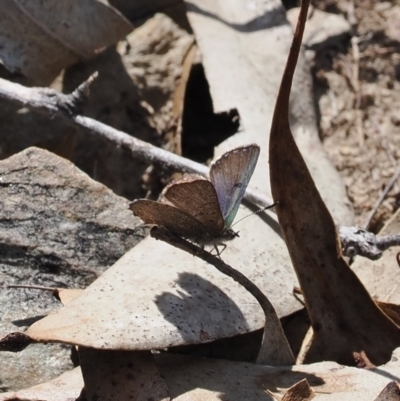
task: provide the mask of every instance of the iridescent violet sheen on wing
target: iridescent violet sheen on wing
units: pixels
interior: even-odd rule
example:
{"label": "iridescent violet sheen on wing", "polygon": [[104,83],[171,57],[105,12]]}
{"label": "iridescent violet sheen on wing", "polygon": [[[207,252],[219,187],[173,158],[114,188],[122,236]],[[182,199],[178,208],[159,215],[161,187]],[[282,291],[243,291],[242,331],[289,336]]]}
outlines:
{"label": "iridescent violet sheen on wing", "polygon": [[175,234],[193,241],[203,246],[208,244],[213,245],[219,256],[218,246],[238,236],[230,227],[235,217],[249,181],[256,165],[260,150],[257,145],[249,145],[234,149],[226,153],[211,166],[210,174],[211,182],[203,177],[192,174],[186,174],[179,179],[174,181],[164,189],[158,201],[141,199],[133,201],[130,205],[131,210],[147,224],[161,226]]}
{"label": "iridescent violet sheen on wing", "polygon": [[225,227],[230,227],[234,220],[247,187],[256,165],[260,152],[259,146],[255,144],[251,144],[234,149],[225,153],[211,166],[210,173],[210,179],[216,191],[223,218],[225,223]]}

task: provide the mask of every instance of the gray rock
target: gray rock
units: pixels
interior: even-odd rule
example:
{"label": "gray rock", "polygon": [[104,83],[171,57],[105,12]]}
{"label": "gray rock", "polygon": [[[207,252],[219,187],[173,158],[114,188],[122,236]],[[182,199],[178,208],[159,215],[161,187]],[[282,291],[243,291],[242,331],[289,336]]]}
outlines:
{"label": "gray rock", "polygon": [[[0,285],[21,284],[54,287],[83,288],[87,286],[146,235],[145,230],[135,228],[139,223],[128,209],[128,201],[114,194],[111,190],[92,180],[68,161],[47,151],[36,148],[31,148],[0,162]],[[71,367],[69,346],[61,345],[44,346],[37,343],[18,354],[0,353],[0,391],[27,387],[53,378]],[[56,310],[61,305],[52,296],[51,292],[34,289],[2,288],[0,292],[1,317],[0,333],[5,334],[14,331],[22,331],[38,319]]]}

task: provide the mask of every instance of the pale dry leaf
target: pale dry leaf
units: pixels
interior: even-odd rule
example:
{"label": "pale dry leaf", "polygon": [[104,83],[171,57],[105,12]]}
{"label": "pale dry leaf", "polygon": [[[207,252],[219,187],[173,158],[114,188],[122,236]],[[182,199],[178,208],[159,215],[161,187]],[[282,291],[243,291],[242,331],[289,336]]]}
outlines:
{"label": "pale dry leaf", "polygon": [[[393,349],[400,345],[400,328],[396,325],[378,308],[360,281],[342,257],[335,223],[320,193],[292,135],[289,119],[289,100],[291,92],[291,78],[296,65],[297,57],[289,57],[274,113],[270,137],[270,172],[272,193],[275,202],[279,202],[276,208],[282,232],[300,283],[306,306],[314,333],[313,339],[305,360],[309,362],[320,360],[332,360],[349,364],[354,363],[353,352],[365,351],[374,364],[384,363],[388,360]],[[301,36],[297,36],[291,50],[293,56],[300,48]],[[305,14],[306,9],[302,7],[301,15]]]}
{"label": "pale dry leaf", "polygon": [[315,394],[308,382],[307,379],[303,379],[289,388],[282,398],[281,401],[307,401],[312,400],[315,396]]}
{"label": "pale dry leaf", "polygon": [[[33,325],[29,330],[29,334],[39,341],[58,341],[107,349],[150,349],[207,342],[256,330],[264,327],[265,318],[257,302],[239,285],[196,258],[148,238],[123,257],[80,297],[55,314]],[[291,294],[296,281],[286,248],[279,234],[279,227],[273,214],[252,216],[234,227],[241,235],[229,244],[223,255],[223,259],[248,277],[269,297],[279,317],[285,316],[303,307]],[[289,47],[291,32],[287,26],[274,27],[272,35],[265,35],[268,44],[274,47],[277,35]],[[265,180],[265,165],[258,165],[252,184],[268,192],[268,184]],[[254,141],[253,133],[248,130],[237,137],[243,144]],[[273,95],[259,98],[261,104],[272,103]],[[238,216],[238,220],[250,212],[241,206]],[[272,22],[267,20],[259,22],[264,24],[264,34]],[[276,86],[276,81],[268,81],[265,89]],[[285,46],[279,46],[280,56],[286,55]],[[259,43],[251,44],[253,51],[259,50]],[[261,149],[262,159],[266,159],[266,147]],[[271,69],[275,61],[265,58]]]}
{"label": "pale dry leaf", "polygon": [[56,296],[60,301],[64,305],[68,304],[71,301],[78,296],[82,294],[84,290],[82,289],[66,289],[60,288],[56,290]]}
{"label": "pale dry leaf", "polygon": [[[351,30],[351,26],[348,20],[343,15],[326,12],[315,8],[309,11],[309,13],[304,35],[303,43],[309,48],[316,49],[320,48],[325,45],[336,43],[344,37],[350,35]],[[300,8],[296,7],[288,10],[287,16],[293,27],[296,26]]]}
{"label": "pale dry leaf", "polygon": [[144,401],[152,400],[163,401],[169,401],[168,389],[164,380],[161,376],[150,352],[131,352],[98,350],[80,347],[79,351],[81,369],[84,381],[85,389],[85,395],[88,400],[102,399],[103,400],[121,400]]}
{"label": "pale dry leaf", "polygon": [[17,391],[8,392],[0,394],[0,401],[16,401],[20,400],[31,401],[67,401],[76,400],[82,391],[83,385],[82,373],[79,366],[71,371],[64,373],[55,379],[48,382],[37,385],[30,388]]}
{"label": "pale dry leaf", "polygon": [[30,85],[47,86],[52,82],[62,69],[79,61],[93,56],[108,46],[116,43],[133,29],[132,25],[116,10],[105,1],[95,0],[78,1],[60,0],[41,2],[22,0],[12,1],[0,0],[0,60],[9,71],[25,75]]}
{"label": "pale dry leaf", "polygon": [[[56,341],[105,349],[140,350],[206,342],[247,332],[263,327],[264,316],[256,300],[236,282],[197,259],[164,243],[155,243],[158,251],[154,252],[154,240],[150,238],[143,241],[128,253],[91,285],[77,298],[55,313],[35,323],[28,329],[27,334],[39,341]],[[236,266],[239,263],[250,278],[261,283],[260,287],[267,293],[271,284],[265,276],[263,261],[255,257],[246,262],[237,250]],[[283,277],[276,273],[270,280],[280,287],[281,295],[290,294],[291,283],[283,281]],[[276,299],[278,315],[282,316],[289,311],[282,300]],[[275,297],[279,297],[279,292],[275,291]],[[163,255],[164,259],[161,265],[160,259]]]}
{"label": "pale dry leaf", "polygon": [[[283,394],[299,381],[306,379],[316,396],[312,400],[323,401],[376,401],[383,388],[393,381],[400,381],[400,349],[396,349],[390,362],[373,370],[361,369],[345,366],[332,362],[323,362],[307,365],[288,367],[271,367],[253,364],[169,354],[158,354],[154,356],[156,364],[164,379],[169,389],[171,398],[175,401],[219,401],[223,400],[236,401],[275,401],[282,398],[271,394]],[[74,400],[81,391],[83,386],[80,367],[54,380],[29,389],[1,394],[0,401],[22,400],[27,401],[67,401]]]}
{"label": "pale dry leaf", "polygon": [[[33,325],[29,330],[29,334],[42,341],[59,341],[108,349],[148,349],[206,342],[263,328],[265,320],[261,309],[254,299],[238,285],[195,258],[148,238],[123,258],[80,297],[55,314]],[[204,30],[210,28],[209,34],[216,33],[213,37],[223,40],[215,53],[207,48],[202,49],[204,63],[218,53],[219,63],[235,59],[224,69],[219,68],[221,83],[230,88],[229,95],[224,95],[232,104],[215,103],[217,110],[235,107],[246,98],[249,103],[242,106],[246,116],[245,130],[225,145],[232,146],[232,140],[242,143],[259,142],[262,146],[261,160],[251,184],[266,192],[270,190],[265,178],[267,154],[267,144],[264,140],[264,134],[268,129],[277,89],[276,74],[272,74],[277,64],[282,63],[287,54],[292,34],[290,27],[285,21],[283,8],[272,1],[268,10],[250,9],[243,1],[238,9],[233,2],[222,6],[229,17],[223,16],[231,25],[221,22],[221,15],[206,16],[192,9],[188,14],[203,18]],[[271,300],[280,318],[302,308],[292,295],[292,289],[297,283],[286,248],[279,234],[279,227],[273,214],[264,217],[252,216],[234,227],[240,231],[240,237],[231,242],[223,255],[224,260],[252,279]],[[247,52],[245,66],[236,65],[238,48]],[[253,59],[262,48],[274,49],[274,59],[269,53]],[[217,92],[220,100],[224,91],[217,91],[214,79],[210,81],[213,98]],[[270,71],[255,82],[252,77],[265,70]],[[237,219],[248,214],[248,210],[242,206]],[[231,44],[222,50],[230,41],[229,30],[236,34]],[[256,123],[252,123],[252,110],[257,110]],[[243,92],[247,78],[250,93]],[[269,19],[268,16],[281,16],[277,20]],[[205,42],[199,33],[200,44]],[[257,68],[252,65],[257,60]],[[242,40],[244,45],[237,46]],[[193,22],[196,31],[197,22]],[[262,218],[268,221],[268,226]]]}
{"label": "pale dry leaf", "polygon": [[225,399],[232,401],[257,401],[261,400],[270,401],[275,401],[269,392],[278,393],[284,393],[299,381],[306,379],[315,395],[313,400],[322,401],[357,401],[361,400],[372,401],[378,396],[384,386],[391,381],[400,379],[400,368],[398,358],[399,348],[394,354],[391,362],[372,370],[367,370],[344,366],[331,362],[323,362],[307,365],[288,367],[271,367],[234,362],[198,358],[161,355],[156,357],[156,361],[163,376],[170,390],[170,394],[174,401],[195,401],[200,400],[215,401]]}
{"label": "pale dry leaf", "polygon": [[[382,302],[386,302],[396,304],[400,304],[400,268],[396,260],[396,255],[400,250],[400,246],[394,246],[384,251],[382,257],[375,261],[370,260],[359,256],[352,265],[352,268],[374,298],[378,299]],[[400,210],[398,210],[380,231],[379,236],[396,235],[400,235]]]}
{"label": "pale dry leaf", "polygon": [[384,313],[389,317],[400,327],[400,305],[396,304],[388,303],[386,302],[376,301],[377,304]]}
{"label": "pale dry leaf", "polygon": [[399,401],[400,399],[400,392],[399,385],[394,381],[390,382],[386,386],[379,395],[374,401]]}
{"label": "pale dry leaf", "polygon": [[[243,0],[186,0],[188,17],[195,34],[196,40],[202,55],[202,59],[214,106],[216,112],[237,108],[241,117],[242,131],[224,142],[217,150],[218,154],[245,142],[255,142],[260,145],[262,150],[259,163],[262,167],[256,170],[252,184],[265,192],[269,193],[268,150],[268,134],[271,124],[272,114],[293,32],[287,19],[282,3],[277,0],[258,0],[250,2]],[[353,215],[342,180],[325,153],[320,141],[316,121],[311,77],[308,65],[302,58],[297,68],[291,99],[290,119],[295,138],[323,198],[338,224],[353,224]]]}

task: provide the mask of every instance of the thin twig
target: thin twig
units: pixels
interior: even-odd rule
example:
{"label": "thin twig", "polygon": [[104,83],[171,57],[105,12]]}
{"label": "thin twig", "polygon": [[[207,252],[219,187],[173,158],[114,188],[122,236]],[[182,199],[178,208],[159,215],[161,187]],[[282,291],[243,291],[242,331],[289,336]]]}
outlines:
{"label": "thin twig", "polygon": [[[0,78],[0,98],[4,98],[38,113],[47,114],[52,118],[58,116],[73,126],[83,128],[91,134],[107,139],[115,145],[130,152],[132,156],[150,163],[157,162],[177,171],[197,173],[207,177],[208,171],[207,166],[192,161],[154,146],[88,117],[77,114],[81,103],[88,94],[91,82],[95,79],[96,75],[93,75],[68,96],[48,88],[29,88]],[[245,198],[251,203],[264,208],[274,202],[266,196],[255,190],[247,188]],[[340,233],[342,244],[347,238]],[[371,258],[367,254],[362,255]]]}
{"label": "thin twig", "polygon": [[394,184],[399,177],[400,175],[400,166],[399,166],[386,186],[382,192],[368,216],[366,220],[366,222],[364,226],[367,231],[371,223],[372,219],[380,205],[381,205],[387,194]]}
{"label": "thin twig", "polygon": [[157,240],[161,240],[173,246],[201,259],[217,268],[220,272],[230,277],[241,285],[255,297],[263,310],[266,319],[264,335],[260,353],[264,350],[268,348],[268,355],[264,354],[262,363],[277,366],[290,365],[294,364],[294,358],[289,345],[283,331],[281,324],[273,306],[268,299],[256,285],[244,275],[224,262],[221,258],[215,256],[196,245],[160,227],[153,227],[151,231],[151,236]]}
{"label": "thin twig", "polygon": [[11,284],[9,285],[3,286],[3,288],[19,288],[30,289],[34,289],[46,291],[51,291],[53,292],[59,290],[56,288],[42,286],[32,285],[25,285]]}
{"label": "thin twig", "polygon": [[377,239],[377,247],[383,251],[388,249],[394,246],[399,246],[400,244],[400,235],[387,235],[389,236],[385,236],[379,237]]}
{"label": "thin twig", "polygon": [[358,44],[359,40],[357,36],[356,28],[357,22],[355,15],[354,2],[350,1],[348,4],[348,20],[351,26],[352,35],[351,40],[353,60],[352,69],[352,75],[350,81],[353,87],[356,97],[355,107],[356,117],[356,127],[358,135],[360,147],[364,147],[365,142],[362,117],[361,104],[361,90],[359,78],[359,68],[360,52]]}
{"label": "thin twig", "polygon": [[397,166],[397,163],[395,159],[391,153],[388,143],[388,140],[382,128],[382,123],[379,123],[376,118],[373,118],[372,121],[381,138],[381,145],[393,167]]}
{"label": "thin twig", "polygon": [[378,237],[374,234],[360,227],[344,227],[342,226],[338,228],[343,250],[343,254],[351,258],[357,255],[365,257],[372,260],[377,260],[381,257],[383,252],[391,247],[400,245],[400,234],[383,236]]}
{"label": "thin twig", "polygon": [[[149,163],[159,163],[172,170],[203,175],[207,176],[209,170],[207,166],[200,164],[157,147],[133,137],[126,133],[113,128],[96,120],[80,115],[80,106],[88,94],[90,84],[95,78],[94,74],[89,79],[69,95],[63,94],[48,88],[29,88],[0,78],[0,97],[36,112],[48,115],[52,118],[56,116],[61,118],[70,125],[84,129],[89,133],[108,140],[118,147],[130,152],[133,157]],[[264,207],[273,203],[269,197],[253,189],[248,188],[244,197],[252,203]]]}

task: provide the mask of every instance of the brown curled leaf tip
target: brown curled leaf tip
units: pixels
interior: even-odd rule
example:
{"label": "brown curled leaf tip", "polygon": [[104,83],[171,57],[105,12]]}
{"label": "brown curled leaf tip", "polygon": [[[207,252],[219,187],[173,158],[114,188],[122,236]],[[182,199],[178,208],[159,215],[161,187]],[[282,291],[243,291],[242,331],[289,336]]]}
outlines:
{"label": "brown curled leaf tip", "polygon": [[355,361],[357,367],[359,368],[368,369],[373,369],[377,367],[373,364],[371,362],[367,356],[365,352],[366,351],[361,350],[360,352],[353,352],[354,361]]}
{"label": "brown curled leaf tip", "polygon": [[17,352],[21,351],[29,345],[34,342],[32,338],[23,333],[19,332],[15,332],[7,335],[0,340],[0,351]]}
{"label": "brown curled leaf tip", "polygon": [[399,268],[400,266],[400,252],[398,252],[396,256],[396,258]]}

